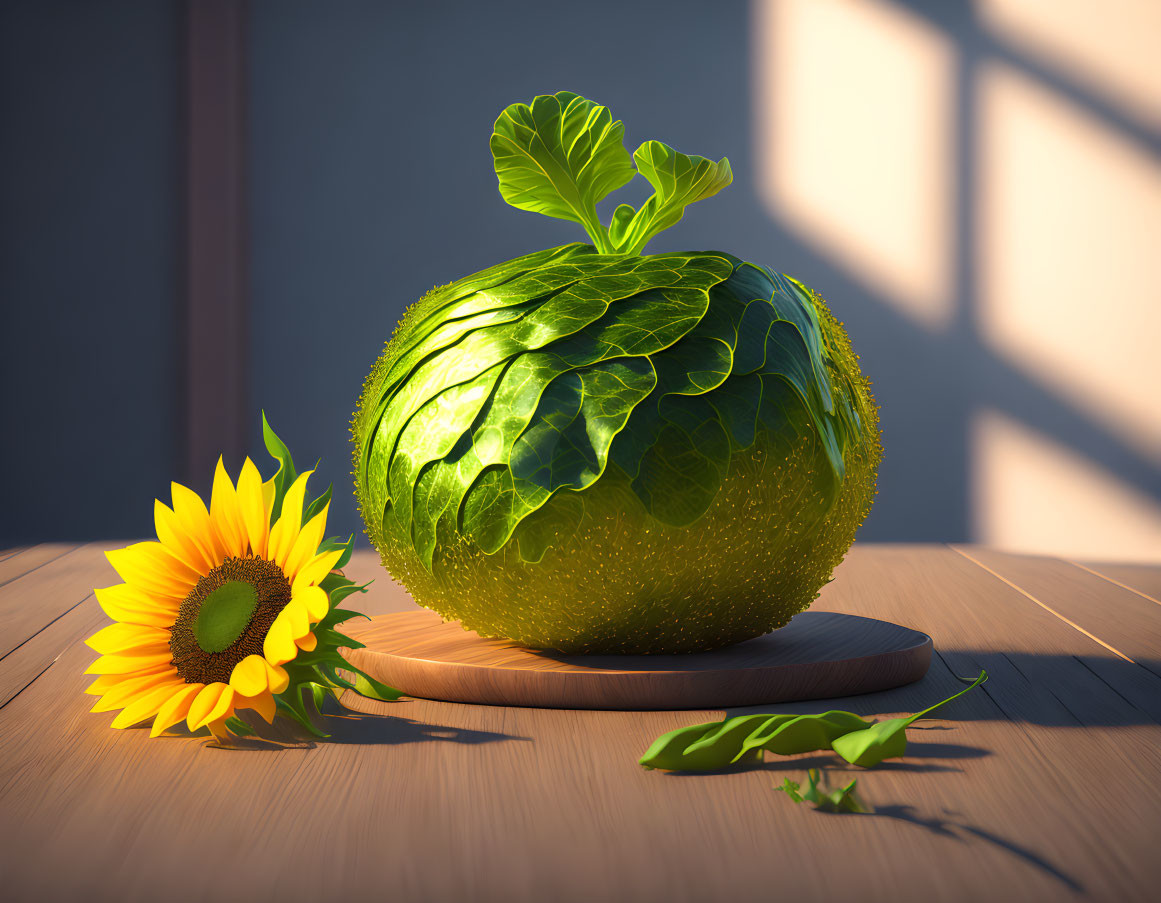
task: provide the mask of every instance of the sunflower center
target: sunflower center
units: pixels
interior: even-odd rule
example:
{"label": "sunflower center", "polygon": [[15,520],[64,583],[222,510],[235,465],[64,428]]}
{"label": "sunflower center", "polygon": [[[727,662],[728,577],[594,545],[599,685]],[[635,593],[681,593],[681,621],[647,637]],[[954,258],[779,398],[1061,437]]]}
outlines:
{"label": "sunflower center", "polygon": [[249,583],[238,581],[229,581],[211,592],[202,602],[193,629],[199,648],[208,653],[220,653],[233,645],[248,625],[257,606],[258,597],[256,588]]}
{"label": "sunflower center", "polygon": [[228,682],[235,665],[251,654],[262,654],[264,639],[275,619],[292,597],[290,584],[280,568],[273,562],[259,558],[228,558],[200,580],[181,605],[171,633],[169,644],[173,663],[179,675],[188,683]]}

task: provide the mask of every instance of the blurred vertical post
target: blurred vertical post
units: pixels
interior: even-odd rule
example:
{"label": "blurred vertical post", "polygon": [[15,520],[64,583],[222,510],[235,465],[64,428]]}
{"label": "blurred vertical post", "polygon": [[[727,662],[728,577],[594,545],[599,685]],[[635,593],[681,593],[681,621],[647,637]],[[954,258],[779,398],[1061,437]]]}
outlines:
{"label": "blurred vertical post", "polygon": [[186,0],[183,13],[185,169],[184,308],[182,345],[186,355],[183,392],[186,416],[185,479],[194,485],[205,482],[220,453],[235,468],[243,455],[249,419],[247,388],[248,229],[246,195],[246,68],[245,49],[247,6],[246,0]]}

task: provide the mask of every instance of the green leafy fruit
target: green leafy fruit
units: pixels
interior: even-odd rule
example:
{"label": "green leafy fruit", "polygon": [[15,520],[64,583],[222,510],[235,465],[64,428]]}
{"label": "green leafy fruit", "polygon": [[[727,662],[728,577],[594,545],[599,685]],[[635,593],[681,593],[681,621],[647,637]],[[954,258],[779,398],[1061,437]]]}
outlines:
{"label": "green leafy fruit", "polygon": [[847,786],[831,790],[822,789],[820,785],[820,771],[816,769],[807,769],[808,789],[800,794],[800,784],[786,778],[781,786],[774,789],[784,792],[796,804],[804,801],[811,802],[817,810],[835,813],[867,813],[871,811],[859,798],[856,793],[857,779],[853,779]]}
{"label": "green leafy fruit", "polygon": [[[516,207],[582,223],[593,241],[535,252],[435,289],[408,310],[366,381],[352,425],[356,494],[368,534],[389,571],[423,604],[479,633],[561,651],[680,652],[723,646],[775,629],[808,606],[843,555],[871,504],[879,454],[876,410],[846,335],[815,293],[786,276],[717,251],[639,255],[648,239],[680,219],[687,205],[715,194],[732,179],[729,163],[681,154],[658,141],[646,141],[631,159],[623,147],[624,128],[606,108],[563,91],[510,106],[498,119],[490,142],[502,196]],[[596,218],[596,203],[634,176],[633,163],[655,190],[639,211],[621,205],[609,232]]]}
{"label": "green leafy fruit", "polygon": [[418,601],[482,633],[567,651],[679,651],[735,642],[776,628],[809,604],[845,551],[872,500],[879,445],[873,404],[841,328],[809,290],[727,254],[706,252],[637,256],[546,254],[543,268],[503,268],[503,281],[449,302],[450,290],[436,289],[410,312],[368,380],[354,421],[356,492],[369,536],[390,570]]}

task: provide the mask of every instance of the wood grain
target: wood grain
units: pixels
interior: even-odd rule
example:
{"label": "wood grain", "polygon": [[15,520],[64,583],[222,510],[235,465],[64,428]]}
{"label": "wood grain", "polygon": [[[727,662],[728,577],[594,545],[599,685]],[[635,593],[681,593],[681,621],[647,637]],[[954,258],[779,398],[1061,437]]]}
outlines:
{"label": "wood grain", "polygon": [[75,606],[95,588],[120,583],[119,577],[104,557],[103,549],[118,547],[113,545],[84,546],[57,554],[46,562],[10,581],[0,589],[0,656],[5,656],[30,639],[40,630]]}
{"label": "wood grain", "polygon": [[1079,629],[1100,638],[1116,651],[1161,677],[1161,606],[1131,591],[1054,557],[1017,555],[977,547],[967,552],[975,561],[1013,583]]}
{"label": "wood grain", "polygon": [[[1122,660],[951,549],[912,547],[854,548],[840,571],[846,592],[825,592],[815,607],[874,613],[910,624],[932,635],[939,660],[961,677],[986,668],[992,677],[981,689],[946,711],[946,717],[973,722],[956,730],[992,752],[974,768],[972,786],[979,799],[964,808],[989,813],[986,820],[998,828],[1004,812],[1009,830],[1000,833],[1018,842],[1035,837],[1041,845],[1030,850],[1071,875],[1096,899],[1147,899],[1161,872],[1152,850],[1161,825],[1156,787],[1161,774],[1161,680],[1139,665]],[[997,713],[1011,724],[993,723]],[[1111,873],[1125,868],[1123,879]]]}
{"label": "wood grain", "polygon": [[[288,901],[331,899],[570,901],[931,900],[1151,900],[1161,880],[1161,861],[1154,848],[1161,831],[1161,724],[1122,692],[1138,675],[1156,697],[1161,681],[1146,669],[1116,657],[949,548],[856,546],[814,608],[885,619],[931,634],[938,654],[924,680],[894,690],[846,699],[778,704],[785,712],[843,708],[878,717],[916,710],[962,687],[952,677],[988,667],[989,683],[911,730],[907,757],[867,772],[847,772],[830,756],[789,757],[732,773],[690,776],[643,771],[635,760],[660,732],[748,709],[626,712],[463,705],[414,699],[391,703],[350,700],[365,716],[326,718],[333,743],[224,752],[185,736],[149,740],[145,730],[110,731],[111,713],[91,714],[83,670],[96,655],[81,644],[84,617],[101,618],[82,578],[64,581],[57,592],[85,602],[41,632],[50,667],[0,710],[0,867],[6,900],[202,900],[208,897]],[[772,787],[817,765],[853,778],[876,814],[828,816],[794,804]],[[416,608],[364,552],[351,563],[350,574],[377,582],[350,606],[375,614]],[[37,579],[53,581],[52,564]]]}
{"label": "wood grain", "polygon": [[96,604],[92,594],[87,594],[76,604],[10,652],[0,657],[0,707],[6,705],[45,671],[62,651],[75,644],[81,643],[110,621]]}
{"label": "wood grain", "polygon": [[533,650],[509,642],[482,638],[455,622],[444,622],[436,613],[421,611],[382,615],[367,625],[353,628],[350,635],[367,645],[351,654],[352,663],[383,682],[411,696],[457,702],[561,708],[629,709],[683,709],[835,697],[885,690],[923,678],[931,661],[931,640],[925,634],[882,621],[836,613],[804,612],[778,631],[724,649],[689,655],[570,655]]}
{"label": "wood grain", "polygon": [[1080,568],[1085,569],[1140,595],[1149,600],[1161,605],[1161,566],[1155,565],[1103,562],[1096,561],[1075,561],[1071,563]]}
{"label": "wood grain", "polygon": [[64,544],[46,543],[21,550],[17,553],[0,560],[0,587],[57,559],[80,546],[76,544]]}

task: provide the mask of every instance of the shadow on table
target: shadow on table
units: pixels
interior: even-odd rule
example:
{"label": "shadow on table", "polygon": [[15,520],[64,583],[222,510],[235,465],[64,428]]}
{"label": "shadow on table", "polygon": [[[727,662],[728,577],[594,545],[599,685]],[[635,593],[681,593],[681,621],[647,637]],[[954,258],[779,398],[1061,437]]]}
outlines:
{"label": "shadow on table", "polygon": [[[961,843],[966,842],[965,833],[998,847],[1049,875],[1075,892],[1084,892],[1082,884],[1038,854],[1014,841],[965,822],[921,814],[914,806],[898,804],[871,807],[871,811],[859,813],[837,813],[811,809],[821,815],[848,817],[877,817],[906,822]],[[819,753],[806,756],[773,758],[764,762],[751,762],[712,772],[665,772],[667,777],[689,778],[711,774],[754,772],[801,773],[808,769],[817,769],[823,772],[823,785],[839,786],[848,782],[852,776],[860,777],[867,772],[841,761],[832,753]],[[992,755],[991,750],[954,744],[908,742],[907,758],[932,759],[968,759]],[[961,772],[958,768],[923,762],[886,761],[875,767],[874,772]],[[955,816],[961,814],[944,808],[943,814]]]}
{"label": "shadow on table", "polygon": [[[735,774],[751,772],[763,772],[780,773],[815,768],[834,768],[839,765],[846,765],[834,754],[821,752],[815,755],[791,757],[773,757],[761,762],[756,761],[740,763],[720,769],[704,771],[664,771],[666,777],[692,778],[715,774]],[[992,755],[988,750],[952,745],[950,754],[944,756],[941,751],[944,747],[939,744],[918,744],[908,743],[907,758],[972,758]],[[960,768],[935,763],[888,760],[875,767],[875,771],[891,771],[903,773],[934,773],[963,772]],[[913,747],[928,747],[913,753]],[[862,769],[853,769],[861,774]]]}
{"label": "shadow on table", "polygon": [[[726,717],[767,713],[813,713],[828,709],[848,710],[865,717],[918,711],[964,688],[952,676],[973,677],[986,668],[990,678],[977,689],[933,714],[932,721],[1006,720],[1051,727],[1156,725],[1161,722],[1161,660],[1126,661],[1110,653],[1078,656],[1049,653],[940,648],[937,644],[929,673],[918,682],[890,690],[840,698],[778,703],[727,709]],[[921,721],[908,731],[938,728]]]}
{"label": "shadow on table", "polygon": [[446,742],[473,745],[506,741],[531,741],[531,738],[501,733],[431,724],[393,715],[329,714],[323,718],[322,729],[332,735],[326,742],[340,744],[393,745],[420,742]]}
{"label": "shadow on table", "polygon": [[[294,722],[282,717],[267,725],[251,711],[238,712],[238,716],[257,733],[247,736],[236,736],[223,746],[211,741],[210,746],[229,750],[274,751],[312,748],[321,743],[347,745],[380,745],[389,746],[423,742],[443,742],[472,745],[506,741],[522,741],[531,742],[531,738],[502,733],[427,723],[388,713],[368,713],[346,708],[328,699],[321,714],[314,713],[313,724],[328,737],[314,737]],[[172,735],[191,736],[176,726],[166,733]],[[199,733],[208,737],[208,730]]]}
{"label": "shadow on table", "polygon": [[[874,806],[873,811],[866,813],[822,813],[831,815],[886,818],[913,824],[941,836],[945,836],[962,843],[967,839],[953,829],[978,838],[1004,850],[1055,879],[1076,893],[1083,893],[1085,888],[1080,882],[1033,851],[1007,838],[966,823],[936,816],[926,817],[918,813],[914,806],[907,805]],[[944,809],[944,814],[955,815],[960,814]]]}

